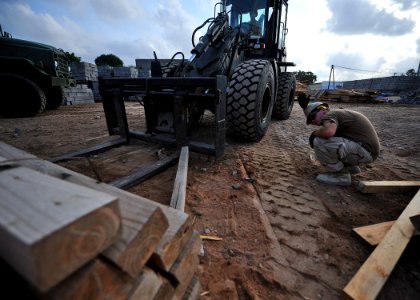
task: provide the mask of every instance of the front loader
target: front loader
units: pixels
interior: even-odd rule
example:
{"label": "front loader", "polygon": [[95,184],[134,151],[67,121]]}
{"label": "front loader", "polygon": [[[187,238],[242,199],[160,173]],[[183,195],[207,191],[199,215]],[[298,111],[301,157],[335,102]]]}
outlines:
{"label": "front loader", "polygon": [[[182,52],[176,52],[167,64],[162,65],[156,55],[151,64],[151,76],[147,78],[100,78],[99,84],[109,135],[119,135],[119,138],[104,144],[59,157],[53,161],[68,159],[72,155],[90,155],[127,143],[132,139],[136,139],[168,145],[175,145],[179,152],[182,147],[188,146],[189,150],[219,157],[224,153],[225,139],[226,132],[248,143],[258,141],[264,137],[272,118],[283,120],[289,118],[294,103],[295,83],[294,75],[286,71],[288,66],[294,66],[292,62],[287,62],[285,40],[288,31],[287,26],[288,0],[225,0],[214,6],[219,12],[195,29],[192,35],[192,44],[191,57],[187,59]],[[130,130],[125,104],[126,99],[137,99],[144,108],[146,131]],[[212,142],[197,140],[200,125],[207,110],[214,115]],[[177,155],[153,166],[150,172],[155,172],[164,165],[170,165],[177,159]],[[146,174],[140,173],[126,179],[135,181]],[[199,38],[195,37],[202,28],[207,32]]]}
{"label": "front loader", "polygon": [[[116,94],[124,99],[134,96],[144,105],[147,129],[144,134],[132,134],[127,127],[124,134],[129,137],[159,140],[159,135],[164,135],[167,141],[170,134],[176,144],[188,145],[193,132],[198,128],[206,110],[216,114],[216,125],[220,130],[219,134],[225,134],[224,130],[242,140],[250,142],[257,141],[264,137],[272,117],[281,120],[289,118],[294,102],[295,82],[294,74],[286,71],[288,66],[295,66],[286,60],[286,52],[285,39],[288,31],[287,26],[288,0],[226,0],[215,5],[219,11],[215,16],[204,21],[192,34],[193,47],[190,58],[186,59],[182,52],[175,53],[169,63],[162,66],[156,56],[151,66],[151,77],[134,79],[102,79],[100,83],[109,132],[112,134],[121,133],[121,122],[114,104]],[[205,34],[197,39],[197,31],[207,28]],[[223,151],[209,151],[220,156]],[[227,102],[220,108],[221,98]]]}

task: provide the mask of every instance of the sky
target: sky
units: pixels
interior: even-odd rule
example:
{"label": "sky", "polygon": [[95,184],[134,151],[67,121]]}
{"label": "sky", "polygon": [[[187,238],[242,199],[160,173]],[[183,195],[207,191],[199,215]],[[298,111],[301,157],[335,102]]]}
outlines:
{"label": "sky", "polygon": [[[123,60],[125,66],[135,66],[135,58],[153,58],[153,50],[159,58],[170,58],[175,52],[182,51],[188,59],[192,48],[191,36],[193,31],[208,18],[213,16],[215,0],[35,0],[28,1],[18,0],[0,0],[0,23],[4,31],[11,33],[14,38],[26,39],[51,45],[73,53],[85,62],[94,63],[95,58],[103,54],[114,54]],[[287,60],[295,63],[296,67],[289,68],[288,71],[302,71],[314,73],[319,81],[329,80],[332,65],[334,65],[334,77],[336,81],[349,80],[400,75],[410,69],[417,71],[420,61],[420,0],[289,0],[288,33],[286,38]]]}

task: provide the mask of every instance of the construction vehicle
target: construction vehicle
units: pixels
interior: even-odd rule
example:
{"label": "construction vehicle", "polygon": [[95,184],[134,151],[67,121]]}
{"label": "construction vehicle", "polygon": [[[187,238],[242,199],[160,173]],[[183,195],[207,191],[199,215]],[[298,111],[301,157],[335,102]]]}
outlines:
{"label": "construction vehicle", "polygon": [[30,41],[13,38],[9,33],[3,31],[0,24],[0,88],[1,92],[0,111],[0,116],[5,117],[32,117],[42,112],[46,109],[57,109],[64,101],[63,87],[75,86],[76,82],[71,76],[69,62],[63,50],[47,45]]}
{"label": "construction vehicle", "polygon": [[[248,142],[258,141],[264,137],[272,117],[279,119],[288,119],[293,106],[296,82],[294,75],[286,70],[295,63],[286,62],[286,52],[285,39],[288,31],[287,26],[288,0],[226,0],[215,5],[220,11],[193,31],[191,56],[187,61],[181,52],[176,53],[163,67],[154,52],[155,58],[151,63],[151,78],[99,78],[100,91],[109,134],[120,136],[102,144],[62,155],[51,160],[57,162],[81,156],[87,156],[129,143],[132,138],[167,145],[176,146],[177,152],[110,184],[123,188],[132,186],[160,172],[176,162],[184,149],[219,157],[224,153],[226,131]],[[146,131],[132,130],[132,122],[133,112],[127,113],[125,101],[137,99],[144,108]],[[202,119],[208,120],[205,111],[209,111],[214,115],[211,138],[200,139],[199,129]],[[195,42],[195,36],[202,28],[206,28],[206,33]]]}
{"label": "construction vehicle", "polygon": [[[287,62],[285,39],[288,32],[287,24],[288,0],[226,0],[215,5],[215,15],[193,31],[191,57],[187,60],[182,52],[175,53],[170,62],[162,66],[156,56],[151,66],[151,77],[143,79],[100,79],[100,86],[109,133],[114,134],[124,132],[123,136],[157,140],[161,134],[173,134],[177,144],[191,144],[190,138],[202,119],[205,111],[212,111],[216,116],[216,126],[217,134],[225,135],[225,130],[245,141],[257,141],[264,137],[272,117],[282,120],[289,118],[293,106],[296,81],[293,73],[287,71],[287,67],[295,65],[291,62]],[[121,124],[126,124],[126,115],[120,113],[122,108],[115,109],[113,98],[117,93],[123,101],[131,96],[136,96],[144,106],[147,125],[147,132],[139,134],[131,133],[128,128],[122,128]],[[196,33],[206,27],[206,33],[197,40]],[[176,125],[178,121],[185,122],[185,128]],[[219,104],[223,97],[226,101],[225,106]],[[223,87],[223,80],[227,86]],[[182,131],[182,138],[178,131]]]}

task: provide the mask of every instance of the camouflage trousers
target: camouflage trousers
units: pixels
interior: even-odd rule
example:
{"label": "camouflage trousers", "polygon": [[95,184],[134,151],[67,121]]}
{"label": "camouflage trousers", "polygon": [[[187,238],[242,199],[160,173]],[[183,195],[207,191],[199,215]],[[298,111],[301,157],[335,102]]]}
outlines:
{"label": "camouflage trousers", "polygon": [[346,166],[355,166],[373,162],[373,159],[370,153],[359,143],[340,137],[334,137],[327,139],[316,137],[314,140],[314,147],[316,159],[330,171],[335,172],[342,170]]}

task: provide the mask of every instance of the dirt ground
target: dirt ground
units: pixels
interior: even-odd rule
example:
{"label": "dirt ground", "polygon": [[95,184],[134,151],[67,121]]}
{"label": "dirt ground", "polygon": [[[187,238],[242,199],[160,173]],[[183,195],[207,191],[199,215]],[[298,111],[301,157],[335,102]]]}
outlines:
{"label": "dirt ground", "polygon": [[[314,127],[305,125],[303,113],[296,102],[291,117],[285,121],[273,121],[265,138],[258,143],[246,144],[227,138],[225,154],[220,158],[190,152],[187,193],[186,212],[195,216],[195,228],[200,234],[221,237],[221,241],[204,240],[198,273],[203,292],[200,299],[340,299],[342,290],[373,250],[352,234],[352,228],[397,219],[415,193],[392,193],[362,194],[355,189],[359,180],[420,180],[420,106],[370,105],[331,103],[334,108],[349,108],[364,113],[377,129],[382,145],[380,157],[373,164],[362,167],[362,174],[353,175],[352,187],[328,186],[315,181],[315,176],[324,170],[314,159],[312,150],[308,144],[308,138]],[[101,103],[62,107],[56,111],[45,112],[41,117],[22,119],[0,119],[0,140],[45,159],[109,140]],[[109,182],[174,151],[157,145],[134,141],[130,144],[88,158],[79,158],[59,164],[105,182]],[[377,299],[420,299],[420,248],[418,238],[413,238]],[[169,205],[177,165],[128,190],[155,201]],[[136,103],[127,103],[127,111],[131,128],[144,126],[141,109]]]}

